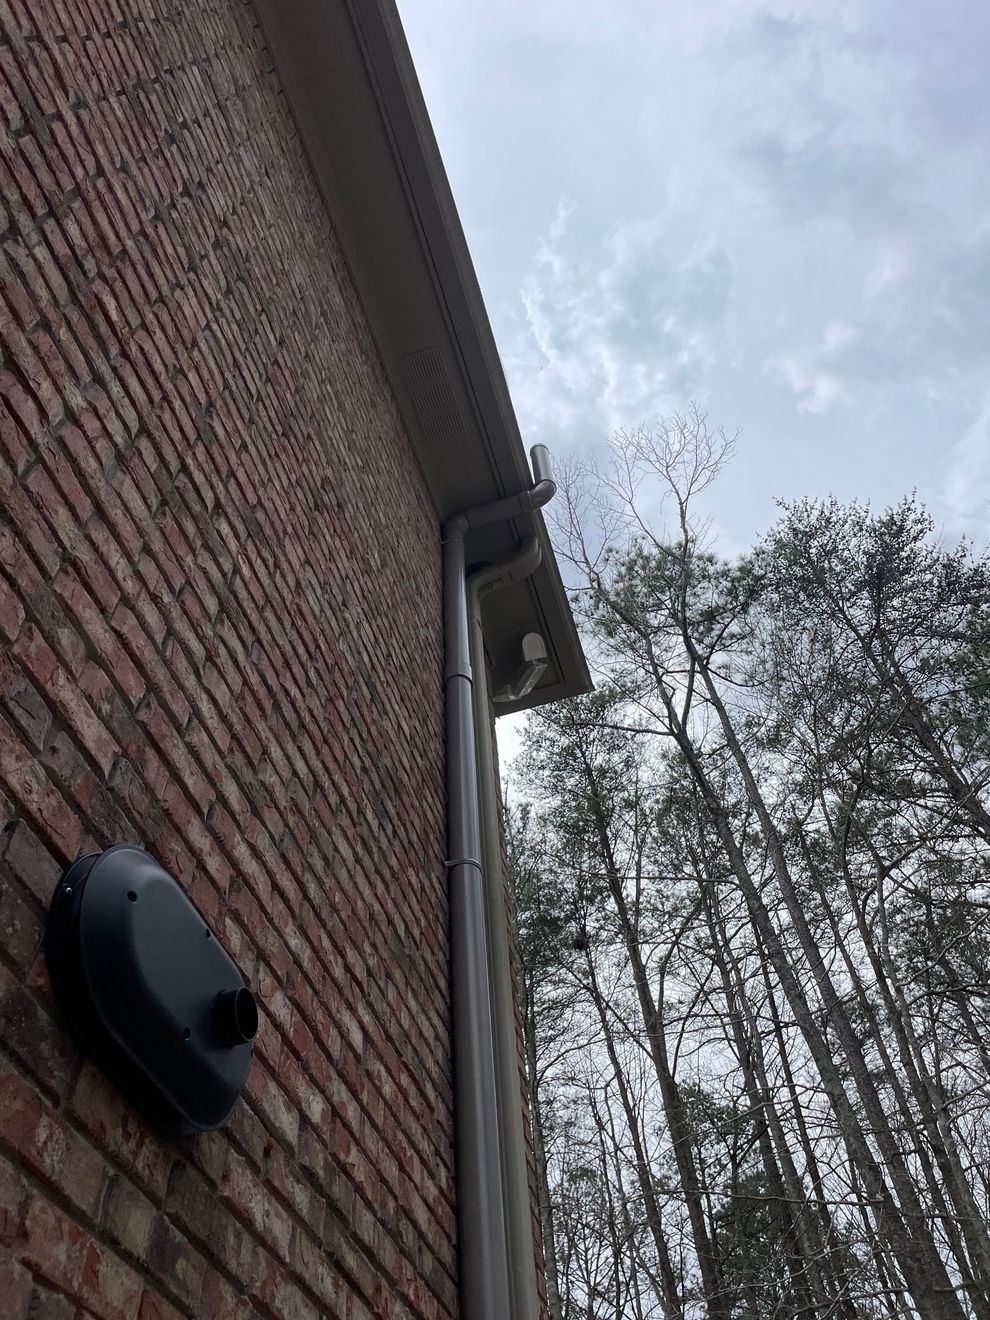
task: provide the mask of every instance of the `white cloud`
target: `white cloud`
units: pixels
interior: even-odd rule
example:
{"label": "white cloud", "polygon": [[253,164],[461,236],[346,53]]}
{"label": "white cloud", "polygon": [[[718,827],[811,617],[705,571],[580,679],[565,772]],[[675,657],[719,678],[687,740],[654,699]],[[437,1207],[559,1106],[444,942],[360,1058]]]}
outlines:
{"label": "white cloud", "polygon": [[896,234],[880,238],[874,263],[867,277],[864,291],[867,297],[872,298],[891,294],[904,285],[917,269],[915,245],[908,235]]}
{"label": "white cloud", "polygon": [[979,223],[973,232],[883,234],[876,242],[863,245],[870,255],[858,292],[848,296],[850,320],[827,324],[814,344],[769,357],[768,368],[790,385],[802,410],[821,412],[836,401],[857,402],[905,388],[926,398],[951,399],[973,410],[980,405],[990,381],[990,229]]}
{"label": "white cloud", "polygon": [[717,5],[504,0],[495,6],[465,6],[454,0],[417,0],[401,5],[526,437],[586,446],[695,396],[727,427],[744,427],[743,449],[717,515],[742,543],[773,516],[772,496],[827,493],[884,503],[917,486],[953,524],[982,518],[990,373],[990,100],[990,6],[982,0],[727,0]]}
{"label": "white cloud", "polygon": [[795,394],[799,411],[814,414],[824,414],[835,402],[849,402],[850,395],[840,378],[827,370],[810,364],[790,355],[785,354],[768,361],[768,371],[783,380]]}
{"label": "white cloud", "polygon": [[942,500],[947,512],[947,525],[951,531],[966,533],[985,542],[990,525],[990,403],[987,403],[971,426],[952,448],[942,491]]}
{"label": "white cloud", "polygon": [[545,235],[540,238],[520,291],[522,317],[506,355],[506,367],[524,426],[565,433],[579,430],[582,439],[602,439],[620,426],[633,425],[703,389],[704,375],[713,360],[718,329],[727,309],[732,277],[728,255],[716,245],[696,242],[682,247],[661,217],[622,221],[597,234],[574,205],[562,200]]}

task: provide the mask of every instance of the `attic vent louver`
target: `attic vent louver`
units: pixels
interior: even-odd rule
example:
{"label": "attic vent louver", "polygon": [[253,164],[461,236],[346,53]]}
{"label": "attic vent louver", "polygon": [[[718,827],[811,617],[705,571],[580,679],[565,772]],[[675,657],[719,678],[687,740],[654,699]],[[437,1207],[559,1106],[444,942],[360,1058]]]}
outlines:
{"label": "attic vent louver", "polygon": [[460,442],[465,438],[467,429],[450,384],[441,352],[435,347],[404,356],[402,364],[409,393],[424,440],[430,444],[448,444]]}

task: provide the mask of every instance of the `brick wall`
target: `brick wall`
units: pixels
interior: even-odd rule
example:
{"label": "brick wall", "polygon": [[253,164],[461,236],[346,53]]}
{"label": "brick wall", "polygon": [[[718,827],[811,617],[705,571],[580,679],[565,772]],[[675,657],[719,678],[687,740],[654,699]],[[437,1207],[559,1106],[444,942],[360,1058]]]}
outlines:
{"label": "brick wall", "polygon": [[[248,3],[210,0],[0,0],[0,635],[0,1290],[4,1319],[83,1316],[446,1317],[455,1309],[442,799],[439,564],[435,518]],[[79,851],[139,839],[181,880],[259,995],[263,1019],[246,1098],[226,1131],[182,1143],[157,1140],[56,1027],[40,945],[44,914],[62,866]]]}

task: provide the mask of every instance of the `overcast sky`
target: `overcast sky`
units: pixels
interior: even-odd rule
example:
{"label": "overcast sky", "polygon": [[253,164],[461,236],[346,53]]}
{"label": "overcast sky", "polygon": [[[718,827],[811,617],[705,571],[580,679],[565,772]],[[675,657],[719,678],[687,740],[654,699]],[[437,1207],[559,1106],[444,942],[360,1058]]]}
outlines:
{"label": "overcast sky", "polygon": [[743,429],[731,476],[713,493],[711,512],[725,549],[743,549],[773,520],[773,497],[834,494],[883,504],[916,487],[946,531],[986,542],[990,513],[990,7],[988,0],[553,0],[400,0],[401,13],[498,342],[525,440],[561,449],[601,445],[610,433],[696,399],[727,429]]}

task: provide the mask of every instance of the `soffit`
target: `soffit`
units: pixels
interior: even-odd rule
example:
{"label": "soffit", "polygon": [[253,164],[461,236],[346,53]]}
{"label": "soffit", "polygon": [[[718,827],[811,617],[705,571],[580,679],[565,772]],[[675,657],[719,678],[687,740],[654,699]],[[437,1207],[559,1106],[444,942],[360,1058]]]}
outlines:
{"label": "soffit", "polygon": [[[267,41],[374,333],[393,390],[442,521],[459,509],[508,495],[530,484],[529,466],[484,306],[395,5],[383,0],[255,0]],[[541,514],[529,522],[499,525],[473,533],[467,552],[471,562],[493,561],[513,552],[520,538],[535,531],[543,545],[543,563],[531,579],[493,595],[484,602],[485,631],[496,689],[513,678],[524,633],[537,630],[546,638],[552,665],[526,700],[499,708],[500,714],[587,690],[591,681]]]}

